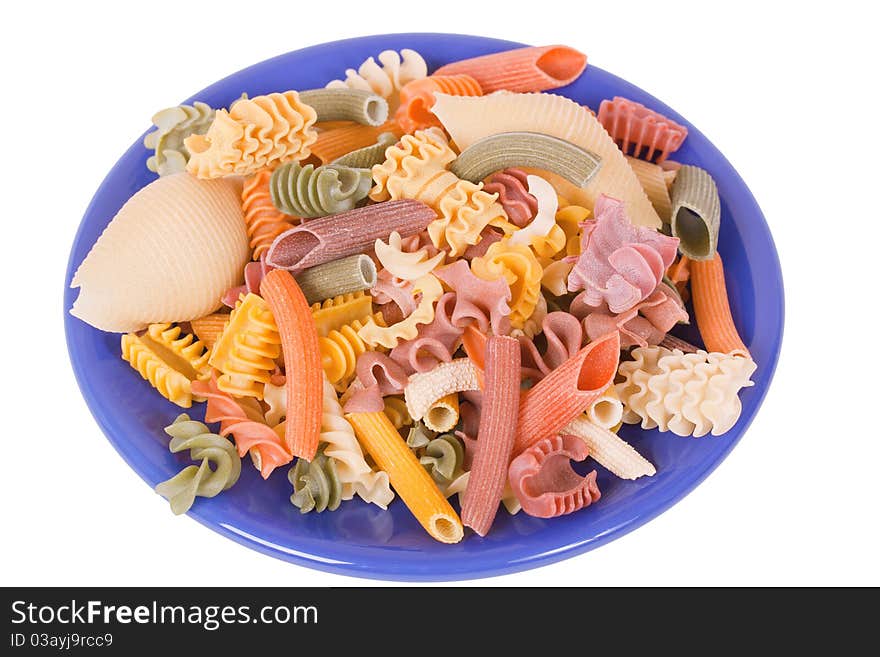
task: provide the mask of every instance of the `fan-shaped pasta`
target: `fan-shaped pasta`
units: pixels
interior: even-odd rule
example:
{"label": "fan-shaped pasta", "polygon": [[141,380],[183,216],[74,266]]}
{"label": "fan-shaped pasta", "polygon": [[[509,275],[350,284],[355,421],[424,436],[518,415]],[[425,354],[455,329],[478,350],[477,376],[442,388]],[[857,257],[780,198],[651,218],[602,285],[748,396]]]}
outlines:
{"label": "fan-shaped pasta", "polygon": [[750,358],[702,351],[687,354],[658,347],[638,347],[631,352],[634,360],[621,363],[618,373],[624,380],[616,385],[617,393],[625,405],[624,422],[640,423],[643,429],[658,427],[662,431],[670,431],[678,435],[700,437],[707,434],[720,435],[732,428],[742,411],[738,393],[741,388],[753,385],[750,378],[757,366]]}
{"label": "fan-shaped pasta", "polygon": [[143,188],[127,201],[100,236],[73,276],[71,287],[81,289],[70,313],[99,329],[111,332],[140,331],[150,323],[187,321],[209,314],[218,308],[224,291],[238,282],[243,267],[250,257],[238,185],[225,181],[201,181],[185,173],[162,177]]}
{"label": "fan-shaped pasta", "polygon": [[[371,348],[358,334],[359,330],[363,328],[364,324],[361,320],[356,319],[346,325],[328,332],[326,336],[319,336],[319,348],[325,375],[334,386],[338,392],[342,392],[349,386],[355,375],[356,364],[358,356]],[[371,320],[379,326],[385,326],[381,313],[374,313]]]}
{"label": "fan-shaped pasta", "polygon": [[191,155],[186,169],[200,178],[213,178],[232,175],[250,175],[265,167],[274,167],[286,161],[304,159],[310,154],[309,146],[318,138],[313,126],[316,120],[316,113],[311,107],[301,102],[296,91],[288,91],[239,100],[228,110],[218,110],[210,127],[204,135],[192,135],[183,142]]}

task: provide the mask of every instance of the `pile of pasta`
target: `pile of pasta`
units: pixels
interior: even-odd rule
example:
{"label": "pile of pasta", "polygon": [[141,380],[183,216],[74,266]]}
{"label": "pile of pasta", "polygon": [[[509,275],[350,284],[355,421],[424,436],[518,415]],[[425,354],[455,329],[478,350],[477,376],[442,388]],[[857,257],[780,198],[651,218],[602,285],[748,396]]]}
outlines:
{"label": "pile of pasta", "polygon": [[[115,216],[76,272],[72,285],[81,289],[71,313],[101,330],[121,333],[122,357],[163,396],[184,409],[205,401],[202,422],[181,414],[168,428],[170,450],[196,462],[156,488],[177,514],[187,512],[198,497],[212,497],[236,484],[246,454],[264,478],[286,467],[292,502],[302,513],[332,511],[355,497],[385,509],[397,494],[433,539],[451,544],[462,540],[465,526],[485,537],[500,508],[546,518],[572,513],[601,499],[596,469],[583,477],[571,465],[591,459],[618,478],[631,480],[657,473],[654,465],[616,434],[623,421],[690,437],[729,431],[740,415],[739,393],[757,368],[734,325],[717,245],[721,210],[716,184],[706,170],[669,159],[687,137],[686,127],[627,98],[606,99],[594,111],[550,90],[568,85],[585,71],[586,55],[565,46],[526,47],[447,64],[429,75],[424,59],[414,50],[384,51],[321,88],[242,97],[226,109],[195,103],[160,111],[144,144],[153,151],[146,165],[160,176],[134,195]],[[691,307],[704,346],[693,346],[670,332],[691,320]],[[448,501],[457,495],[460,513]]]}

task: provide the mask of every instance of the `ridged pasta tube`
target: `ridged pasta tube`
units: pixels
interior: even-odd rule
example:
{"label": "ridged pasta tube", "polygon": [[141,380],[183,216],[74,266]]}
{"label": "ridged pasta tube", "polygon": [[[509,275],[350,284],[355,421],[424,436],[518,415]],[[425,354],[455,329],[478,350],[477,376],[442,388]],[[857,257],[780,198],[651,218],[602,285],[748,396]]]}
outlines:
{"label": "ridged pasta tube", "polygon": [[273,204],[270,192],[271,171],[262,170],[245,181],[242,191],[242,205],[247,233],[252,251],[252,260],[259,260],[262,254],[266,252],[276,237],[282,233],[294,227],[299,220],[280,211]]}
{"label": "ridged pasta tube", "polygon": [[395,111],[399,103],[399,90],[412,80],[423,78],[427,75],[427,64],[419,53],[410,49],[402,49],[399,54],[392,50],[382,51],[378,56],[379,64],[371,56],[361,64],[357,70],[347,68],[345,80],[334,80],[327,84],[325,88],[334,89],[341,88],[360,89],[373,92],[387,99],[391,113]]}
{"label": "ridged pasta tube", "polygon": [[346,88],[331,88],[309,90],[300,92],[300,100],[314,109],[317,115],[317,121],[352,121],[371,126],[377,126],[383,124],[388,118],[388,103],[384,98],[370,91]]}
{"label": "ridged pasta tube", "polygon": [[342,488],[336,469],[335,460],[328,458],[320,447],[314,458],[310,462],[300,457],[288,473],[288,480],[293,485],[294,491],[290,498],[291,503],[299,509],[301,513],[307,513],[313,510],[320,513],[326,510],[333,511],[338,508],[342,500]]}
{"label": "ridged pasta tube", "polygon": [[504,228],[509,226],[504,209],[496,202],[498,195],[484,192],[481,185],[462,180],[445,168],[456,158],[442,131],[435,127],[402,136],[401,141],[386,150],[386,160],[371,170],[376,184],[369,196],[376,201],[404,199],[419,200],[429,206],[440,216],[429,224],[427,229],[433,243],[439,249],[449,249],[452,256],[459,256],[470,245],[476,244],[481,238],[480,234],[488,224]]}
{"label": "ridged pasta tube", "polygon": [[511,167],[532,167],[550,171],[559,175],[578,187],[585,188],[602,164],[599,156],[572,143],[549,135],[527,132],[507,132],[489,136],[479,140],[461,152],[449,170],[460,178],[477,183],[493,173]]}
{"label": "ridged pasta tube", "polygon": [[181,414],[164,431],[172,437],[168,448],[174,453],[190,450],[190,457],[194,460],[201,460],[200,466],[190,465],[170,479],[160,483],[155,487],[155,491],[170,502],[172,512],[178,515],[188,511],[197,497],[213,497],[234,485],[239,478],[241,470],[241,461],[231,441],[211,432],[205,424],[191,420],[187,414]]}
{"label": "ridged pasta tube", "polygon": [[679,238],[679,251],[693,260],[711,260],[715,254],[720,226],[720,201],[716,184],[709,173],[699,167],[684,165],[677,172],[672,188],[671,230],[673,235]]}
{"label": "ridged pasta tube", "polygon": [[273,172],[270,183],[270,192],[273,203],[277,209],[284,213],[307,218],[311,218],[340,213],[354,208],[358,202],[366,198],[372,184],[370,171],[366,169],[358,169],[336,165],[326,165],[316,168],[310,164],[303,166],[291,161]]}
{"label": "ridged pasta tube", "polygon": [[211,376],[208,364],[208,354],[203,343],[196,340],[192,334],[184,334],[181,338],[182,328],[165,323],[150,325],[142,336],[132,333],[123,335],[121,340],[122,358],[126,361],[165,398],[183,408],[189,408],[194,400],[190,384],[195,380],[203,380]]}
{"label": "ridged pasta tube", "polygon": [[472,361],[468,358],[463,358],[440,364],[431,371],[413,374],[404,390],[405,397],[410,416],[415,420],[421,420],[436,401],[452,393],[480,389],[477,369]]}
{"label": "ridged pasta tube", "polygon": [[620,478],[633,480],[643,476],[653,476],[657,469],[631,446],[608,429],[597,424],[582,416],[574,420],[563,429],[562,433],[569,434],[576,436],[585,442],[589,450],[590,456],[604,467]]}
{"label": "ridged pasta tube", "polygon": [[375,263],[368,255],[358,254],[329,262],[305,270],[295,277],[308,303],[312,304],[344,295],[372,288],[376,284],[377,274]]}
{"label": "ridged pasta tube", "polygon": [[152,118],[152,122],[156,129],[144,136],[144,146],[155,151],[147,160],[147,168],[161,176],[185,171],[190,155],[183,142],[186,138],[194,134],[205,134],[214,120],[215,110],[206,104],[196,100],[192,105],[184,104],[159,111]]}
{"label": "ridged pasta tube", "polygon": [[313,126],[316,119],[314,109],[301,102],[295,90],[282,93],[274,93],[236,101],[229,110],[218,110],[210,127],[204,135],[192,135],[183,142],[191,155],[186,169],[200,178],[212,178],[234,175],[250,175],[263,168],[272,168],[284,162],[305,159],[310,153],[309,146],[318,138]]}
{"label": "ridged pasta tube", "polygon": [[459,418],[459,401],[457,393],[452,393],[439,399],[429,408],[424,417],[424,423],[430,429],[441,433],[450,431],[457,425]]}
{"label": "ridged pasta tube", "polygon": [[212,351],[209,363],[223,374],[216,381],[220,390],[236,396],[262,399],[264,383],[268,383],[276,365],[275,361],[281,354],[281,341],[275,321],[267,304],[260,296],[250,293],[238,302],[233,310],[223,333]]}

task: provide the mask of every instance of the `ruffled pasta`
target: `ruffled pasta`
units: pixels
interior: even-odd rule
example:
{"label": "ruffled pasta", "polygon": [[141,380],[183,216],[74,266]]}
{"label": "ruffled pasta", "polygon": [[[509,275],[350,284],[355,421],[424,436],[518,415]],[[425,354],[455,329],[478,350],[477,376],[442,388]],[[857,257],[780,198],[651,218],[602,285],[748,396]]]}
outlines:
{"label": "ruffled pasta", "polygon": [[211,353],[209,364],[222,373],[218,380],[218,389],[236,396],[263,399],[263,385],[268,382],[276,366],[275,362],[281,355],[281,341],[275,321],[266,302],[256,294],[247,294],[234,308],[225,329]]}
{"label": "ruffled pasta", "polygon": [[147,160],[147,168],[161,176],[185,171],[189,157],[189,153],[184,144],[184,140],[191,135],[200,135],[206,133],[214,119],[215,110],[204,103],[197,101],[190,105],[184,104],[159,111],[152,118],[152,122],[156,129],[147,134],[144,139],[144,146],[155,151]]}
{"label": "ruffled pasta", "polygon": [[142,336],[132,333],[124,335],[121,340],[122,358],[126,361],[165,398],[183,408],[188,408],[192,405],[193,397],[191,386],[192,381],[210,378],[210,369],[208,365],[208,354],[203,343],[195,340],[193,334],[185,334],[181,337],[181,328],[167,324],[152,324]]}
{"label": "ruffled pasta", "polygon": [[365,322],[372,314],[372,300],[370,296],[362,292],[356,292],[327,299],[320,303],[313,304],[310,308],[315,325],[319,336],[326,336],[330,331],[338,329],[355,321]]}
{"label": "ruffled pasta", "polygon": [[181,414],[164,430],[171,438],[169,449],[173,454],[189,450],[191,459],[195,461],[201,460],[200,466],[190,465],[170,479],[162,482],[155,487],[155,491],[169,501],[173,513],[178,515],[188,511],[197,497],[211,498],[233,486],[239,478],[241,470],[241,462],[232,443],[228,440],[211,432],[205,424],[191,420],[187,414]]}
{"label": "ruffled pasta", "polygon": [[700,437],[707,434],[720,435],[731,429],[739,418],[742,406],[738,396],[739,389],[753,385],[749,378],[757,368],[752,359],[725,354],[700,351],[690,354],[658,347],[635,348],[632,352],[633,360],[621,363],[618,373],[624,380],[616,385],[618,394],[625,405],[624,421],[628,423],[640,423],[643,429],[658,428],[662,431],[671,431],[677,435]]}
{"label": "ruffled pasta", "polygon": [[482,185],[460,180],[445,168],[457,157],[440,129],[432,128],[404,136],[399,143],[386,149],[386,161],[373,167],[372,173],[376,184],[369,196],[376,201],[405,198],[419,200],[431,207],[440,216],[428,225],[428,232],[434,245],[439,249],[449,249],[452,256],[458,256],[470,245],[476,244],[480,239],[480,234],[487,225],[509,226],[504,210],[496,201],[497,195],[482,191]]}
{"label": "ruffled pasta", "polygon": [[678,150],[689,132],[687,128],[637,102],[617,96],[610,100],[606,99],[600,104],[597,118],[620,147],[622,152],[651,161],[655,158],[658,164],[663,162],[668,155]]}
{"label": "ruffled pasta", "polygon": [[371,56],[361,64],[357,70],[347,68],[345,80],[333,80],[325,86],[329,89],[340,88],[360,89],[374,92],[388,101],[390,111],[394,112],[399,104],[399,93],[401,88],[410,82],[427,76],[427,65],[419,53],[410,49],[402,49],[399,54],[391,50],[382,51],[378,56],[379,64]]}
{"label": "ruffled pasta", "polygon": [[500,92],[482,97],[463,97],[438,94],[433,110],[460,149],[466,149],[481,138],[506,132],[536,132],[567,140],[585,150],[591,151],[601,158],[602,166],[586,187],[582,189],[570,184],[558,190],[575,203],[592,208],[600,192],[612,195],[625,203],[630,217],[635,224],[659,228],[662,223],[623,154],[596,118],[577,103],[561,96],[542,93],[518,94]]}
{"label": "ruffled pasta", "polygon": [[514,329],[522,329],[526,321],[533,313],[540,297],[542,274],[542,268],[531,249],[522,244],[513,244],[511,240],[502,240],[491,245],[485,256],[472,259],[471,268],[475,275],[486,280],[504,279],[510,287],[511,293],[509,322]]}
{"label": "ruffled pasta", "polygon": [[429,274],[414,282],[414,294],[421,293],[421,299],[415,310],[407,317],[399,322],[387,327],[380,326],[374,318],[370,318],[362,328],[358,331],[358,335],[369,345],[390,348],[397,347],[399,340],[413,340],[418,334],[418,325],[430,323],[434,317],[434,303],[443,295],[443,290],[439,280],[434,276]]}
{"label": "ruffled pasta", "polygon": [[272,202],[277,209],[287,214],[307,218],[319,217],[344,212],[352,209],[367,196],[373,183],[369,170],[352,168],[339,165],[327,165],[316,168],[310,164],[302,166],[295,162],[288,162],[277,169],[271,174],[270,191]]}
{"label": "ruffled pasta", "polygon": [[427,248],[422,248],[413,252],[404,251],[402,247],[402,238],[398,232],[394,231],[389,235],[387,244],[380,239],[376,240],[374,248],[376,256],[383,268],[395,277],[403,280],[414,281],[426,275],[443,262],[445,254],[440,252],[432,257],[428,257]]}
{"label": "ruffled pasta", "polygon": [[253,249],[252,258],[257,261],[268,249],[276,237],[296,225],[299,219],[279,211],[273,204],[270,193],[271,171],[263,170],[250,177],[245,181],[242,191],[242,208],[251,249]]}
{"label": "ruffled pasta", "polygon": [[[338,392],[342,392],[349,386],[355,375],[357,360],[359,356],[371,348],[357,333],[364,327],[364,322],[357,319],[339,328],[331,330],[324,336],[319,336],[318,341],[322,364],[325,375]],[[377,326],[384,327],[385,323],[381,313],[374,313],[369,321],[373,321]]]}
{"label": "ruffled pasta", "polygon": [[317,134],[312,126],[316,120],[315,110],[300,101],[296,91],[281,92],[236,101],[229,110],[218,110],[210,127],[204,135],[193,135],[183,141],[191,156],[186,169],[200,178],[213,178],[232,175],[250,175],[263,168],[272,168],[286,161],[304,159],[310,154],[309,146],[315,141]]}

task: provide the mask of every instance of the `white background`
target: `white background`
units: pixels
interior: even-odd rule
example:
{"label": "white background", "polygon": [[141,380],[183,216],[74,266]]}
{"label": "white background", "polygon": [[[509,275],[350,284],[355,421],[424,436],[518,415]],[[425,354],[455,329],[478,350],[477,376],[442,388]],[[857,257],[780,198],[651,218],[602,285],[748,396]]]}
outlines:
{"label": "white background", "polygon": [[374,583],[296,567],[250,551],[183,517],[174,517],[104,439],[79,394],[67,357],[61,322],[61,294],[68,252],[83,211],[107,170],[148,124],[152,113],[249,64],[306,45],[372,33],[424,31],[480,33],[534,44],[567,43],[588,53],[591,63],[617,74],[663,99],[701,129],[739,170],[765,212],[780,252],[788,299],[785,340],[777,376],[753,425],[729,458],[692,494],[651,523],[595,551],[536,570],[475,583],[497,585],[880,584],[878,510],[878,321],[878,131],[876,22],[856,7],[870,3],[729,3],[722,10],[707,2],[389,2],[327,3],[153,2],[135,3],[10,3],[2,20],[2,146],[3,312],[0,366],[3,406],[0,584],[9,585],[365,585]]}

